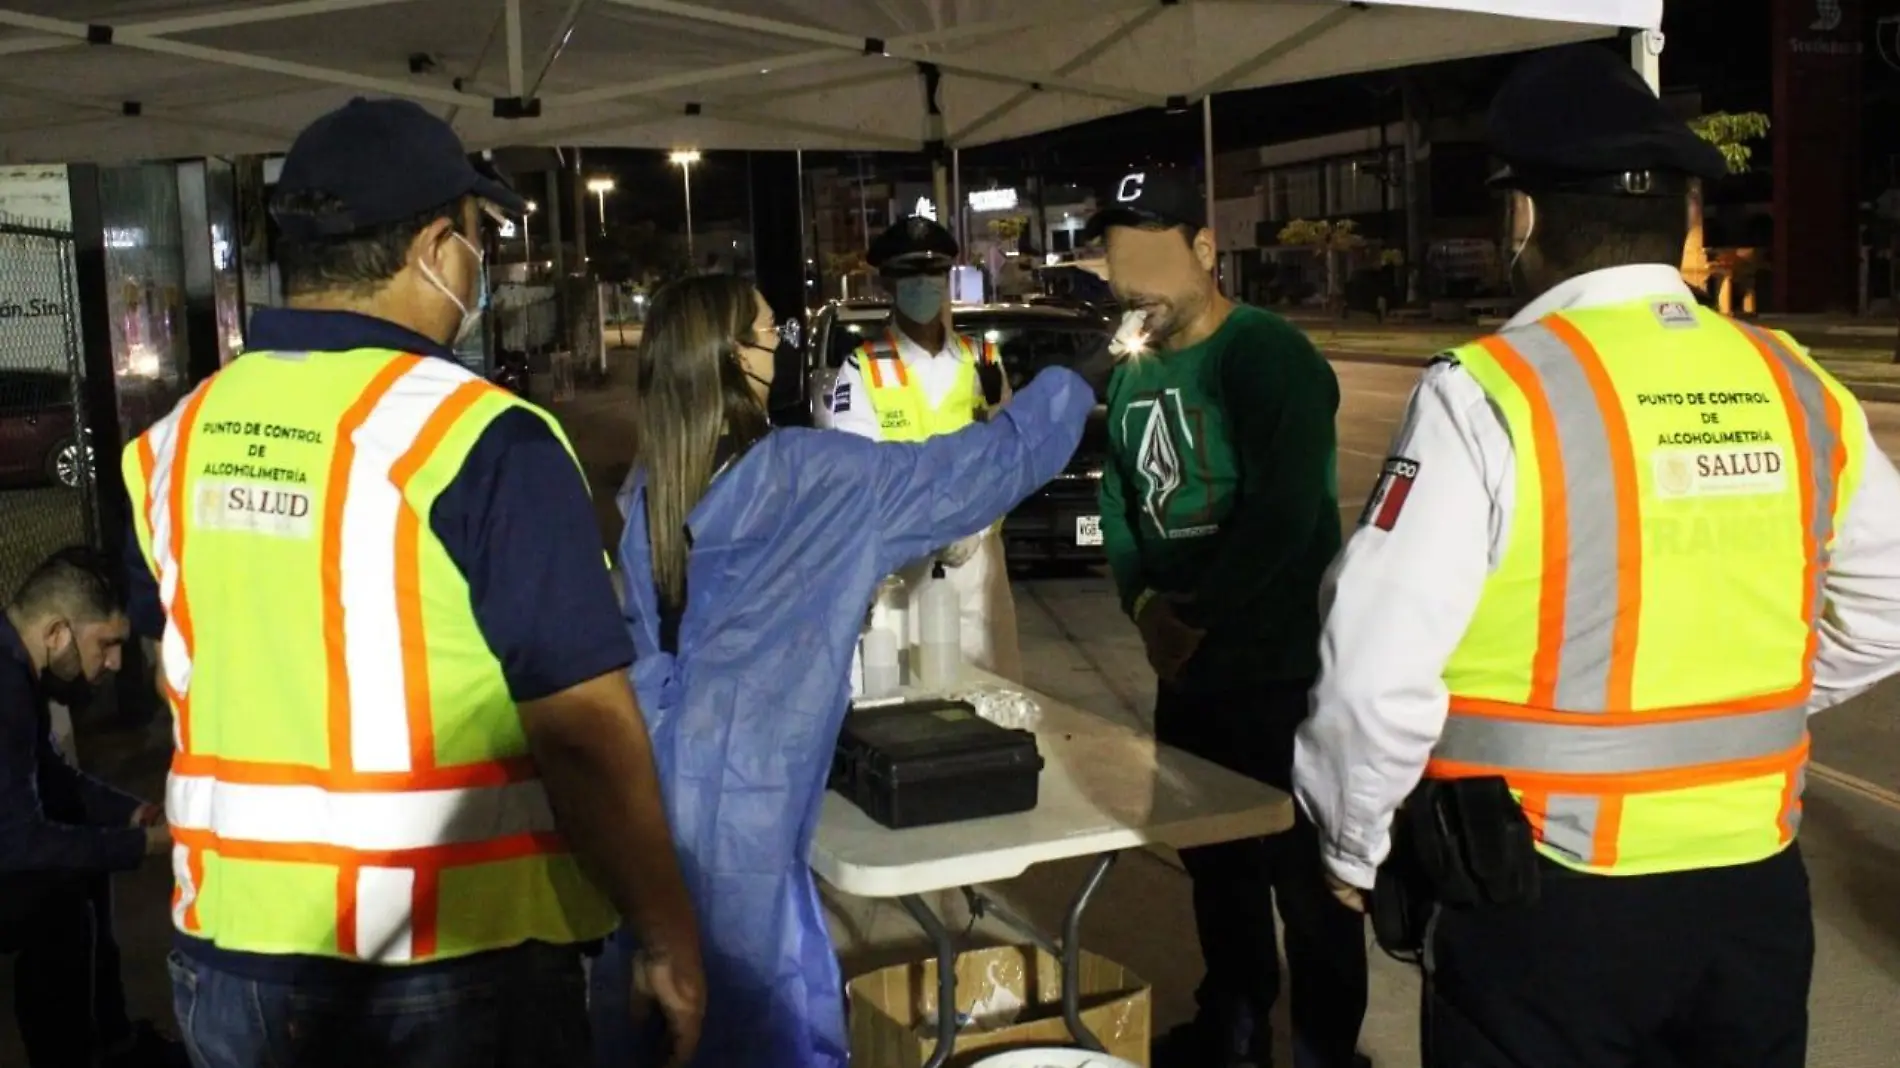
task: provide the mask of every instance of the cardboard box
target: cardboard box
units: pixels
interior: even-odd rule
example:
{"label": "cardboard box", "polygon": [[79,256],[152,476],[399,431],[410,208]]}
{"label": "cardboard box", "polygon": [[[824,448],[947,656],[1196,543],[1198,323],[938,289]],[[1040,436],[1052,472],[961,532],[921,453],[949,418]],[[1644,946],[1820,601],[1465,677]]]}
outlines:
{"label": "cardboard box", "polygon": [[[1062,1015],[1059,961],[1031,946],[1011,946],[965,952],[958,956],[957,1010],[965,1018],[948,1068],[966,1068],[988,1055],[1021,1048],[1074,1045]],[[935,1048],[937,987],[934,958],[890,967],[852,979],[847,985],[853,1068],[922,1068]],[[1080,956],[1081,1019],[1113,1056],[1148,1068],[1151,1036],[1151,989],[1124,966],[1084,950]]]}

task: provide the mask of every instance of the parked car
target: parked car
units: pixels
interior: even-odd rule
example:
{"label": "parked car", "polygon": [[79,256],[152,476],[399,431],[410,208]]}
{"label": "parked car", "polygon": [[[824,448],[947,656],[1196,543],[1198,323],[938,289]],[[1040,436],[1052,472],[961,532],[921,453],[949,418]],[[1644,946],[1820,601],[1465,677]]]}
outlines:
{"label": "parked car", "polygon": [[0,483],[13,488],[53,484],[76,489],[90,477],[94,453],[89,441],[81,442],[70,376],[52,371],[26,370],[0,370]]}
{"label": "parked car", "polygon": [[497,355],[490,377],[490,381],[524,399],[530,399],[530,366],[526,353],[505,352]]}
{"label": "parked car", "polygon": [[[1078,451],[1063,473],[1020,505],[1004,522],[1003,535],[1010,565],[1020,567],[1056,561],[1095,564],[1105,561],[1100,523],[1099,486],[1107,451],[1106,411],[1099,406],[1091,416]],[[1045,367],[1075,353],[1078,346],[1113,334],[1114,321],[1092,307],[1042,303],[962,305],[953,308],[953,323],[957,332],[995,345],[1012,390],[1022,388]],[[813,319],[805,348],[808,401],[814,416],[829,394],[840,366],[858,346],[881,332],[891,310],[885,301],[830,302]]]}

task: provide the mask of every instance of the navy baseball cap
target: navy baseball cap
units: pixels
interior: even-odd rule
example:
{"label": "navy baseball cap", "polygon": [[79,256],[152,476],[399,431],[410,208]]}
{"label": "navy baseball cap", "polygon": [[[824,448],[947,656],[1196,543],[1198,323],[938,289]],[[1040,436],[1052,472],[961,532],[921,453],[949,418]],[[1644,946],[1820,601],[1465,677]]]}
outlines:
{"label": "navy baseball cap", "polygon": [[1191,172],[1176,167],[1130,172],[1120,180],[1104,206],[1088,219],[1083,232],[1083,241],[1094,241],[1114,226],[1181,225],[1201,229],[1207,225],[1203,188]]}
{"label": "navy baseball cap", "polygon": [[[527,203],[486,164],[471,160],[454,128],[413,101],[398,99],[358,99],[314,121],[298,135],[284,161],[271,212],[286,235],[305,238],[338,237],[404,220],[472,195],[510,214],[522,214]],[[337,210],[318,215],[285,209],[283,197],[311,193],[324,194],[338,202]]]}

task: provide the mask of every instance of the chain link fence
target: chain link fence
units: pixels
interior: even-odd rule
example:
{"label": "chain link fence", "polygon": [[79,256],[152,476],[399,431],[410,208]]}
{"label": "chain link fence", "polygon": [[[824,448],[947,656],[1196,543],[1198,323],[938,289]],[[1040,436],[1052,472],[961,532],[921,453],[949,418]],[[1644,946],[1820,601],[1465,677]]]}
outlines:
{"label": "chain link fence", "polygon": [[0,214],[0,598],[8,598],[27,573],[52,551],[69,544],[96,541],[94,452],[81,398],[82,363],[72,234],[54,224]]}

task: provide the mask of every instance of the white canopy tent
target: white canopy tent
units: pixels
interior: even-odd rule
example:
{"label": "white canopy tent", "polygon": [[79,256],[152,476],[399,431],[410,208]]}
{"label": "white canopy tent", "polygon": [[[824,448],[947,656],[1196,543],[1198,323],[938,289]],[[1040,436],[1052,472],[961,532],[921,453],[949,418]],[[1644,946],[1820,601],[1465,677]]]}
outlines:
{"label": "white canopy tent", "polygon": [[954,148],[1013,138],[1141,107],[1197,102],[1211,93],[1558,44],[1659,24],[1663,0],[641,0],[256,0],[250,3],[167,0],[0,0],[0,162],[66,162],[280,152],[307,121],[355,96],[409,96],[451,118],[473,149],[518,144],[770,149],[917,150],[936,140]]}

